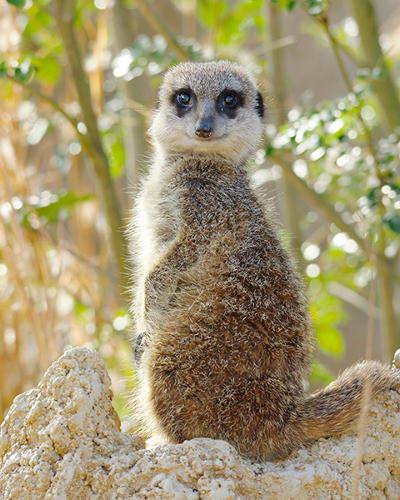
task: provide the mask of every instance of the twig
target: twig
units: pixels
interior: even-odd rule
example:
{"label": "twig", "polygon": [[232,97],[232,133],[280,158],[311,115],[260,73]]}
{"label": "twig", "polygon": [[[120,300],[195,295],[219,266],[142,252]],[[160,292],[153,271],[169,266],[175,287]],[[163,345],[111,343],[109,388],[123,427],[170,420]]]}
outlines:
{"label": "twig", "polygon": [[313,205],[324,215],[340,229],[351,237],[367,255],[371,260],[375,255],[377,260],[386,268],[388,268],[394,278],[400,280],[398,275],[393,273],[386,260],[382,255],[376,253],[375,249],[371,248],[367,240],[363,239],[350,225],[345,222],[335,210],[322,196],[318,194],[311,188],[300,178],[294,173],[289,163],[288,163],[279,156],[275,154],[268,156],[272,162],[278,165],[287,172],[287,177],[297,190],[301,192],[309,202]]}
{"label": "twig", "polygon": [[78,122],[75,118],[68,114],[62,106],[58,104],[56,100],[45,94],[27,82],[19,79],[11,75],[6,75],[6,78],[21,86],[26,89],[31,93],[46,102],[64,117],[72,126],[77,134],[81,139],[84,138],[83,134],[79,131],[78,126]]}
{"label": "twig", "polygon": [[[106,278],[111,282],[115,282],[115,278],[108,272],[92,262],[86,257],[75,250],[70,246],[63,241],[58,245],[58,246],[65,250],[74,257],[79,260],[86,265],[84,266],[90,267],[92,270]],[[53,245],[57,245],[57,244],[51,237]]]}
{"label": "twig", "polygon": [[181,47],[176,40],[170,33],[166,27],[158,18],[154,13],[154,10],[150,8],[146,0],[136,0],[136,5],[139,10],[145,19],[152,28],[156,33],[160,33],[164,37],[171,49],[180,61],[189,61],[190,59],[185,51]]}
{"label": "twig", "polygon": [[374,306],[371,307],[368,300],[361,295],[341,283],[334,281],[329,283],[327,288],[330,293],[350,304],[366,314],[371,314],[375,320],[380,317],[380,309]]}
{"label": "twig", "polygon": [[351,92],[353,91],[352,84],[349,78],[345,69],[344,64],[341,57],[339,49],[339,45],[336,39],[332,33],[329,25],[328,18],[325,16],[321,17],[316,19],[318,19],[328,38],[331,48],[333,52],[341,74],[343,79],[344,80],[348,91]]}
{"label": "twig", "polygon": [[352,239],[356,241],[358,245],[368,253],[365,241],[356,233],[352,227],[347,224],[327,201],[313,190],[300,178],[294,173],[289,163],[287,163],[280,157],[274,154],[269,157],[272,162],[280,166],[286,173],[287,177],[294,186],[322,213],[339,228],[348,234]]}
{"label": "twig", "polygon": [[265,43],[261,43],[259,47],[254,47],[252,50],[252,55],[255,57],[263,56],[268,53],[288,47],[296,43],[296,37],[292,35],[288,35],[280,38],[273,41],[271,40]]}
{"label": "twig", "polygon": [[127,106],[131,109],[135,111],[140,114],[147,119],[151,118],[152,112],[148,107],[141,103],[137,101],[127,97],[126,102]]}
{"label": "twig", "polygon": [[342,53],[346,54],[346,55],[353,63],[355,65],[358,67],[364,67],[365,63],[363,59],[357,54],[357,55],[352,53],[350,48],[348,47],[341,41],[331,32],[331,34],[334,40],[335,40],[335,44],[341,49]]}
{"label": "twig", "polygon": [[89,156],[93,157],[95,154],[91,143],[87,139],[85,135],[80,132],[79,127],[79,122],[73,117],[68,113],[65,110],[56,100],[46,94],[45,94],[29,83],[21,80],[17,78],[7,74],[6,78],[21,86],[32,94],[37,96],[42,100],[48,103],[53,109],[61,114],[73,127],[75,132],[79,138],[83,147]]}
{"label": "twig", "polygon": [[[354,92],[352,83],[348,75],[343,62],[339,49],[338,43],[336,39],[332,33],[329,24],[327,16],[318,19],[319,20],[325,31],[328,38],[337,63],[342,77],[349,93],[353,93]],[[371,133],[367,125],[360,112],[356,113],[360,122],[367,140],[368,149],[374,161],[376,168],[378,176],[379,178],[379,171],[377,167],[378,163],[375,149],[372,138]]]}
{"label": "twig", "polygon": [[[383,225],[380,225],[378,232],[378,247],[381,257],[377,262],[377,269],[379,276],[379,281],[380,293],[382,300],[382,307],[384,311],[382,318],[383,321],[388,353],[391,358],[397,346],[400,345],[400,332],[396,325],[396,315],[393,306],[393,288],[391,266],[385,259],[384,252],[386,246],[385,235]],[[344,66],[341,56],[339,52],[336,40],[332,34],[329,25],[328,18],[325,16],[319,19],[328,37],[338,65],[340,72],[349,92],[353,92],[353,86]],[[373,161],[373,165],[376,176],[381,187],[385,183],[385,179],[381,172],[371,133],[359,110],[358,119],[362,126],[367,142],[368,149]],[[382,216],[385,211],[381,191],[379,191],[379,212]],[[369,0],[361,0],[363,2],[369,3]],[[376,37],[378,35],[375,25]],[[387,265],[382,265],[384,260]],[[381,67],[384,68],[384,60]],[[353,0],[356,3],[360,0]]]}
{"label": "twig", "polygon": [[371,0],[351,0],[352,8],[354,16],[358,25],[361,43],[363,50],[366,63],[371,71],[377,70],[381,72],[376,79],[371,79],[371,83],[383,111],[383,114],[389,127],[393,131],[400,126],[400,102],[397,89],[384,57],[383,51],[379,42],[379,34],[376,19],[375,11]]}

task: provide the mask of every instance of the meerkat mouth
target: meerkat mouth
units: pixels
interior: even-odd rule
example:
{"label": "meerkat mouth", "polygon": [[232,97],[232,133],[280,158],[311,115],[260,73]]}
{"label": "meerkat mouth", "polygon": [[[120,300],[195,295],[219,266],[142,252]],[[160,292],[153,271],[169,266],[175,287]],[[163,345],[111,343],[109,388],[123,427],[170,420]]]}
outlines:
{"label": "meerkat mouth", "polygon": [[195,139],[196,142],[208,142],[222,140],[222,139],[226,138],[227,134],[225,134],[218,136],[212,135],[208,137],[192,136],[187,136],[190,137],[191,139]]}

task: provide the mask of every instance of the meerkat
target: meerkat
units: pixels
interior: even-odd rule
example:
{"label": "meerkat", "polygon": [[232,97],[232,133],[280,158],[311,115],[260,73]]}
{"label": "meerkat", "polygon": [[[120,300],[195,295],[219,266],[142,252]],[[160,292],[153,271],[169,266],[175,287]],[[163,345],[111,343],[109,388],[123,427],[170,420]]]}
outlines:
{"label": "meerkat", "polygon": [[136,275],[136,296],[133,309],[139,336],[135,348],[139,383],[137,403],[149,434],[164,442],[179,443],[199,436],[227,440],[244,456],[259,461],[283,458],[303,443],[345,431],[356,421],[360,410],[363,387],[369,382],[373,394],[399,385],[399,373],[375,361],[362,362],[348,369],[328,387],[312,395],[305,394],[304,384],[313,345],[309,314],[303,285],[291,259],[279,240],[262,201],[250,186],[246,163],[259,145],[262,137],[264,109],[263,100],[252,77],[237,64],[222,61],[203,63],[182,63],[167,72],[159,92],[159,102],[150,129],[154,150],[154,158],[138,198],[131,230],[131,246],[135,247]]}

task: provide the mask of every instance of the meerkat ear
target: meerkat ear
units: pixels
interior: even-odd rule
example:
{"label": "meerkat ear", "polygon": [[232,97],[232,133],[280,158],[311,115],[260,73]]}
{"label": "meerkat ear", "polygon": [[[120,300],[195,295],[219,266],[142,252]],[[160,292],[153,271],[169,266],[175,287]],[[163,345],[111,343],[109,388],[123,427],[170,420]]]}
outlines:
{"label": "meerkat ear", "polygon": [[260,117],[262,120],[264,116],[264,105],[263,98],[260,92],[257,92],[256,105],[255,110],[256,108],[257,113]]}

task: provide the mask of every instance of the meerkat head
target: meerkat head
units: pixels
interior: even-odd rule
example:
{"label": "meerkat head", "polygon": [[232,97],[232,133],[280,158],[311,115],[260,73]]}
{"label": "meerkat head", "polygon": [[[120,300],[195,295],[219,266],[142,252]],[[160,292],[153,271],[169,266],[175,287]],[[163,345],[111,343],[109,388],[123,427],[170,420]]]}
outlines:
{"label": "meerkat head", "polygon": [[165,76],[159,92],[159,105],[155,113],[150,130],[156,149],[166,153],[196,153],[221,156],[232,161],[243,161],[256,150],[262,136],[264,108],[262,96],[258,91],[254,80],[239,65],[226,61],[201,63],[182,63],[170,70]]}

